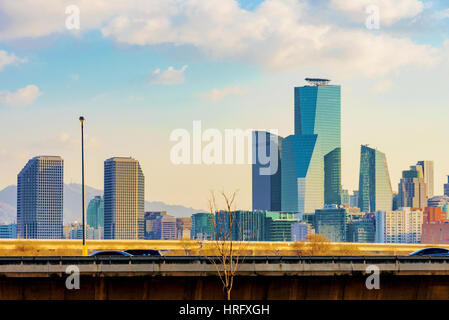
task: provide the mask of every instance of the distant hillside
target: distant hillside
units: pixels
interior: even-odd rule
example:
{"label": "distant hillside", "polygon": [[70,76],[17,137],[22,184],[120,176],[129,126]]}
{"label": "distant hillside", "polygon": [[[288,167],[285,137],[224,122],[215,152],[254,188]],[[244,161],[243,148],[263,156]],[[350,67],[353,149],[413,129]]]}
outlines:
{"label": "distant hillside", "polygon": [[[65,224],[80,220],[81,214],[81,184],[64,184],[64,222]],[[16,221],[17,193],[17,186],[9,186],[0,191],[0,223],[11,223]],[[145,201],[145,211],[167,211],[168,214],[178,217],[188,217],[197,212],[204,212],[204,210],[190,208],[179,205],[169,205],[159,201],[151,202]],[[97,195],[103,195],[103,191],[101,190],[86,186],[85,190],[86,204],[86,209],[89,201]]]}

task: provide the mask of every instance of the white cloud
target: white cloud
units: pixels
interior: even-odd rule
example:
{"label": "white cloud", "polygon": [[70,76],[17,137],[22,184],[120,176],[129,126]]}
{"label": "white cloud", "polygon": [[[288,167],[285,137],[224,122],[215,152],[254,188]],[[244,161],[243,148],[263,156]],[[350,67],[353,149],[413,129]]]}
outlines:
{"label": "white cloud", "polygon": [[63,143],[68,142],[70,139],[70,135],[68,133],[62,132],[59,136],[59,141]]}
{"label": "white cloud", "polygon": [[[69,134],[65,132],[61,132],[55,141],[54,137],[51,142],[53,144],[57,144],[62,147],[68,147],[72,148],[81,146],[80,145],[80,137],[78,136],[72,136]],[[97,138],[93,137],[88,136],[90,135],[85,134],[84,137],[84,142],[86,149],[90,149],[90,150],[98,148],[100,144]]]}
{"label": "white cloud", "polygon": [[358,0],[354,1],[342,0],[332,0],[331,5],[334,9],[343,11],[348,14],[348,15],[352,20],[361,22],[365,21],[367,16],[366,9],[369,6],[373,5],[379,7],[381,25],[389,26],[403,19],[413,18],[422,12],[424,8],[423,2],[418,0]]}
{"label": "white cloud", "polygon": [[0,104],[1,104],[13,107],[20,106],[24,106],[32,104],[42,93],[37,86],[33,85],[29,85],[25,87],[20,89],[15,92],[5,91],[0,91]]}
{"label": "white cloud", "polygon": [[28,59],[22,58],[20,58],[13,54],[14,53],[9,54],[5,51],[4,50],[0,50],[0,71],[2,71],[5,66],[10,65],[16,65],[21,63],[25,63],[27,60]]}
{"label": "white cloud", "polygon": [[236,86],[235,87],[231,87],[220,89],[214,89],[209,92],[205,93],[198,94],[199,97],[207,99],[215,102],[223,99],[228,96],[233,95],[242,95],[246,93],[248,91],[245,89],[240,88],[242,87]]}
{"label": "white cloud", "polygon": [[177,70],[172,66],[168,67],[168,69],[164,71],[162,71],[159,69],[154,70],[149,79],[149,82],[153,84],[159,84],[170,85],[183,83],[185,79],[184,73],[188,66],[184,65],[183,67]]}
{"label": "white cloud", "polygon": [[435,17],[438,19],[445,19],[449,18],[449,8],[447,9],[446,9],[439,11],[435,13]]}
{"label": "white cloud", "polygon": [[[398,38],[385,33],[377,34],[362,28],[355,30],[333,22],[314,19],[309,15],[314,1],[296,0],[265,0],[252,12],[241,8],[236,0],[179,1],[175,0],[131,0],[127,2],[99,0],[93,2],[86,0],[74,0],[69,3],[79,5],[81,14],[81,30],[100,29],[103,35],[121,43],[144,46],[165,44],[193,46],[207,58],[240,61],[267,69],[284,70],[298,70],[306,68],[320,69],[330,73],[337,71],[349,75],[381,76],[407,65],[435,65],[439,52],[432,47],[418,44],[407,38]],[[24,0],[19,3],[15,1],[7,1],[0,4],[0,11],[6,12],[11,21],[0,36],[9,38],[42,36],[57,32],[68,32],[61,21],[61,13],[67,0],[47,0],[44,7],[42,1]],[[423,9],[422,1],[415,0],[332,0],[328,8],[345,18],[366,20],[365,8],[367,4],[377,4],[381,11],[381,24],[386,25],[418,15]],[[171,84],[183,82],[183,74],[171,68],[163,72],[159,70],[150,77],[150,82]]]}
{"label": "white cloud", "polygon": [[393,86],[393,82],[390,80],[383,80],[378,82],[372,87],[372,91],[375,93],[379,94],[384,93],[390,90]]}

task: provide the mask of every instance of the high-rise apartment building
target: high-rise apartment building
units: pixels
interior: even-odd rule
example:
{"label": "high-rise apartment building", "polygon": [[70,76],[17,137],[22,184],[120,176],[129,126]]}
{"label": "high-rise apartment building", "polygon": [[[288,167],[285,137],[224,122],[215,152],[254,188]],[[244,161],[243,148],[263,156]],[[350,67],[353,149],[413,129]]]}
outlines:
{"label": "high-rise apartment building", "polygon": [[420,243],[421,241],[423,218],[423,210],[414,208],[404,207],[399,210],[393,211],[380,211],[376,213],[376,243]]}
{"label": "high-rise apartment building", "polygon": [[371,213],[379,211],[392,211],[393,199],[392,190],[386,158],[385,154],[375,149],[371,148],[366,145],[361,145],[360,172],[359,176],[358,205],[362,212]]}
{"label": "high-rise apartment building", "polygon": [[411,166],[410,170],[406,170],[402,172],[402,177],[398,186],[398,208],[405,207],[419,208],[424,209],[427,205],[427,187],[425,182],[423,173],[423,169],[421,165],[417,165],[415,166]]}
{"label": "high-rise apartment building", "polygon": [[91,227],[96,230],[94,239],[97,239],[97,234],[99,239],[104,239],[104,199],[100,196],[95,196],[89,203],[87,209],[86,219],[87,221],[87,225]]}
{"label": "high-rise apartment building", "polygon": [[424,181],[426,185],[426,193],[428,198],[433,197],[434,195],[434,162],[429,160],[425,160],[423,161],[419,161],[418,160],[417,165],[421,166],[423,170],[423,175]]}
{"label": "high-rise apartment building", "polygon": [[176,219],[174,216],[168,215],[164,215],[160,217],[161,231],[161,240],[176,240],[177,238],[177,230]]}
{"label": "high-rise apartment building", "polygon": [[281,148],[282,138],[272,133],[264,131],[254,131],[252,135],[252,148],[253,152],[252,169],[252,204],[253,210],[281,211]]}
{"label": "high-rise apartment building", "polygon": [[144,176],[138,161],[130,157],[116,157],[105,160],[104,164],[104,239],[144,239]]}
{"label": "high-rise apartment building", "polygon": [[58,156],[37,156],[28,161],[28,162],[18,175],[17,198],[17,237],[23,239],[63,239],[63,159]]}
{"label": "high-rise apartment building", "polygon": [[327,204],[341,204],[341,87],[336,85],[329,85],[329,79],[307,79],[309,85],[301,87],[295,87],[294,91],[295,105],[295,134],[283,139],[281,152],[282,166],[281,178],[282,182],[281,193],[282,193],[281,206],[282,211],[290,211],[304,213],[311,213]]}

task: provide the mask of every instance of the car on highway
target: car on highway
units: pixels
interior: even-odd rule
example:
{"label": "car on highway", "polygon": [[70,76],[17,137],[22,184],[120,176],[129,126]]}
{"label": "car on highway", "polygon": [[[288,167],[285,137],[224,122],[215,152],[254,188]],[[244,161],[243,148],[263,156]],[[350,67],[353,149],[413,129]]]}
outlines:
{"label": "car on highway", "polygon": [[152,249],[128,249],[123,252],[125,252],[132,255],[133,256],[162,256],[162,255],[158,250]]}
{"label": "car on highway", "polygon": [[409,256],[445,256],[449,257],[449,251],[448,249],[440,248],[434,247],[436,248],[426,248],[418,250],[410,254]]}
{"label": "car on highway", "polygon": [[108,250],[106,251],[98,251],[91,254],[90,256],[103,256],[107,257],[118,256],[122,256],[129,257],[133,255],[131,254],[123,251],[113,250]]}

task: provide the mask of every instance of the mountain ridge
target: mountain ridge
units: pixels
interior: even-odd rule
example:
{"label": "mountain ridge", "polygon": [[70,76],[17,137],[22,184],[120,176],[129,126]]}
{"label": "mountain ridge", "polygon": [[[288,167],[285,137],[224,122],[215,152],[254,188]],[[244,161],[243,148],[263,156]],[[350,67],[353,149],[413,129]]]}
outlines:
{"label": "mountain ridge", "polygon": [[[81,184],[71,183],[69,184],[64,184],[64,224],[69,224],[80,219],[81,215]],[[0,191],[0,223],[4,224],[16,222],[17,194],[17,185],[10,185]],[[190,217],[192,214],[200,212],[205,212],[205,210],[177,205],[167,204],[161,201],[145,201],[145,211],[167,211],[167,213],[176,217]],[[86,185],[85,189],[86,209],[90,200],[96,196],[103,195],[103,190],[94,188]]]}

